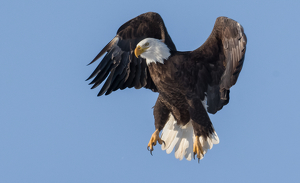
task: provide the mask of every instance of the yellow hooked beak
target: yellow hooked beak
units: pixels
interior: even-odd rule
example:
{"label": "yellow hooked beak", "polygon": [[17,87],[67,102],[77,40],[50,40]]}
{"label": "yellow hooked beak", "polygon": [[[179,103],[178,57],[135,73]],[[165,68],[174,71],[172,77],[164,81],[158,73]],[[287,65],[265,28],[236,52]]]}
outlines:
{"label": "yellow hooked beak", "polygon": [[137,46],[134,51],[136,57],[138,58],[138,56],[145,52],[148,48],[149,47],[143,48],[141,46]]}

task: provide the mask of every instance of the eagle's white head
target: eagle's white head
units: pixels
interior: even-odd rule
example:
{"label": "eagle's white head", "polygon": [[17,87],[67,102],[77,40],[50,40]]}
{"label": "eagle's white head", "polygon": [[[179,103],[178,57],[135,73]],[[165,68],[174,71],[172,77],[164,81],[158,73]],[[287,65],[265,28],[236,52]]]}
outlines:
{"label": "eagle's white head", "polygon": [[170,50],[165,43],[164,43],[160,40],[153,38],[146,38],[144,39],[138,43],[134,51],[134,52],[137,58],[139,55],[146,60],[147,65],[148,65],[153,62],[155,63],[160,62],[158,63],[164,64],[164,60],[168,59],[168,58],[171,54],[170,55]]}

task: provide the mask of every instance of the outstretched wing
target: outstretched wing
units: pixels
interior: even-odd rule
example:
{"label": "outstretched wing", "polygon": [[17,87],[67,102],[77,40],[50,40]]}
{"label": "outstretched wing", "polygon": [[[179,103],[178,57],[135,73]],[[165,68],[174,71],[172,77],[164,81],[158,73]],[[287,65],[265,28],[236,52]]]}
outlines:
{"label": "outstretched wing", "polygon": [[142,14],[130,20],[124,24],[118,29],[117,34],[100,52],[92,61],[90,64],[94,62],[107,52],[107,53],[94,71],[87,80],[95,77],[90,84],[93,84],[92,89],[98,86],[106,79],[104,84],[97,96],[107,95],[116,90],[134,87],[137,89],[144,87],[152,90],[153,91],[158,91],[151,78],[145,59],[135,57],[134,50],[138,43],[145,38],[152,38],[161,39],[168,46],[170,50],[176,51],[176,48],[172,40],[167,31],[163,21],[160,15],[149,11],[148,13]]}
{"label": "outstretched wing", "polygon": [[229,18],[225,17],[218,17],[216,21],[213,29],[211,34],[204,44],[200,47],[191,53],[192,57],[195,61],[202,61],[206,62],[211,78],[210,82],[208,84],[207,92],[207,96],[208,112],[212,113],[214,114],[229,102],[229,93],[230,89],[236,82],[241,71],[243,64],[245,55],[247,39],[242,26],[237,22]]}

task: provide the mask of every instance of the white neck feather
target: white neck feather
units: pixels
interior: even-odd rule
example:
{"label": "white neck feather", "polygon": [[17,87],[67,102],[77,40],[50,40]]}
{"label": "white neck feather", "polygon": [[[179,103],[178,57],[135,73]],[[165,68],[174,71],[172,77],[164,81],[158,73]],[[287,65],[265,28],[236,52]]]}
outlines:
{"label": "white neck feather", "polygon": [[170,55],[170,50],[167,46],[166,44],[165,44],[160,40],[152,38],[147,38],[143,40],[137,45],[141,45],[146,43],[147,42],[149,43],[149,47],[145,52],[141,54],[141,57],[146,59],[146,61],[147,65],[148,65],[153,62],[155,63],[159,62],[158,63],[164,64],[164,60],[167,60],[171,54]]}

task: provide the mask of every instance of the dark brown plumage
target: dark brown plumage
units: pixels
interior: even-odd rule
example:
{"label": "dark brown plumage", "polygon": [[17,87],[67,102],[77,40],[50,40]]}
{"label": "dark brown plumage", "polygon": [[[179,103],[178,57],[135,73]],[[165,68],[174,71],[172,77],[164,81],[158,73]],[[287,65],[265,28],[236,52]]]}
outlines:
{"label": "dark brown plumage", "polygon": [[[103,48],[90,64],[100,58],[104,53],[108,52],[96,69],[87,80],[95,77],[93,81],[89,84],[94,84],[93,89],[104,81],[110,72],[111,73],[98,95],[99,96],[105,94],[107,95],[116,90],[134,87],[138,89],[142,87],[148,88],[156,92],[157,90],[149,74],[145,59],[135,57],[133,51],[138,43],[143,39],[149,37],[161,39],[166,43],[171,50],[176,51],[176,48],[166,29],[163,21],[159,14],[150,12],[141,15],[127,22],[120,27],[117,32],[117,36],[120,40],[115,47],[113,47],[114,39]],[[110,58],[115,54],[114,59]]]}
{"label": "dark brown plumage", "polygon": [[[138,89],[142,87],[148,88],[155,92],[159,92],[159,96],[154,107],[155,128],[160,132],[165,126],[170,119],[170,115],[174,117],[175,121],[179,126],[184,127],[191,121],[195,136],[207,139],[214,133],[214,129],[202,101],[207,97],[208,112],[215,113],[229,102],[229,95],[230,87],[235,84],[242,68],[244,60],[247,40],[242,26],[235,21],[226,17],[218,17],[211,34],[202,46],[193,51],[187,52],[178,52],[172,40],[169,35],[162,19],[158,13],[149,12],[141,15],[125,23],[118,29],[116,37],[102,49],[90,64],[97,60],[105,53],[107,53],[98,66],[88,79],[95,77],[91,83],[94,89],[106,79],[98,95],[107,95],[116,90],[134,87]],[[163,63],[146,63],[146,59],[134,57],[134,51],[138,43],[146,38],[152,38],[159,39],[166,44],[170,51],[171,55]],[[150,140],[149,145],[151,152],[157,140],[161,144],[160,137],[155,137],[156,140]],[[194,151],[199,159],[206,153],[202,151],[196,153],[194,148]],[[201,142],[205,144],[205,140]]]}

